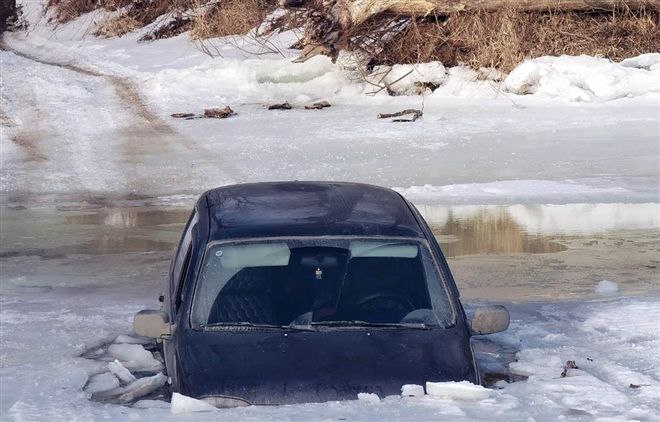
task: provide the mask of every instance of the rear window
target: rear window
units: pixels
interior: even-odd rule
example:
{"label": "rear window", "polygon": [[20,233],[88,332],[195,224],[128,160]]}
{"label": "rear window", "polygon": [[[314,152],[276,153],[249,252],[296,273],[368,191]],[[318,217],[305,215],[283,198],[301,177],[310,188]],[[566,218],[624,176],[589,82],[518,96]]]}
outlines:
{"label": "rear window", "polygon": [[283,327],[305,325],[359,325],[363,323],[395,325],[414,324],[433,327],[452,325],[453,314],[444,284],[426,243],[416,239],[386,238],[345,238],[321,237],[317,238],[268,239],[215,243],[208,246],[202,271],[196,287],[192,313],[192,323],[196,328],[241,325]]}

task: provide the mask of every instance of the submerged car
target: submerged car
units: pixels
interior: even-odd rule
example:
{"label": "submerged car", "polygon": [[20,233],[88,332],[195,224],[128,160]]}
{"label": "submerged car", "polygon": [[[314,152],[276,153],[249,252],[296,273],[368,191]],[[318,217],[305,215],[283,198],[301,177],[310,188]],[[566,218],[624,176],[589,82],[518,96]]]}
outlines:
{"label": "submerged car", "polygon": [[217,406],[236,406],[254,404],[278,404],[353,399],[361,392],[377,393],[380,397],[400,393],[403,384],[465,380],[478,384],[481,378],[470,345],[470,335],[499,332],[508,328],[509,314],[501,305],[477,308],[470,320],[466,317],[455,282],[436,239],[416,208],[394,190],[362,184],[325,182],[282,182],[235,185],[209,190],[198,199],[173,258],[161,310],[140,311],[133,320],[135,333],[160,339],[172,391],[211,402]]}

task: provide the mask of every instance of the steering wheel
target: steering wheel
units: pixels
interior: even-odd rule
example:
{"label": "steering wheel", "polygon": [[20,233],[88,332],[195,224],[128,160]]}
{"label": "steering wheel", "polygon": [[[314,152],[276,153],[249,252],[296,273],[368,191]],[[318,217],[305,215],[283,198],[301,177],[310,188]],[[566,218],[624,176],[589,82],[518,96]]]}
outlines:
{"label": "steering wheel", "polygon": [[363,308],[368,308],[367,304],[379,301],[385,301],[394,302],[400,305],[401,308],[405,309],[407,313],[415,309],[415,307],[409,299],[394,295],[381,293],[377,293],[365,297],[356,302],[355,305],[357,307]]}

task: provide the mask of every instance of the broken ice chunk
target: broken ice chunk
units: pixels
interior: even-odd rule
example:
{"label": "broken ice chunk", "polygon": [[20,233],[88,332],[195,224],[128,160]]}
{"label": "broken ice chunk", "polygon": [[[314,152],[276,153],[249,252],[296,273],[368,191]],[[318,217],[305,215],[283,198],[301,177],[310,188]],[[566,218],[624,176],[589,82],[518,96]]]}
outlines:
{"label": "broken ice chunk", "polygon": [[153,376],[141,378],[124,387],[118,387],[110,390],[102,391],[92,394],[92,400],[103,402],[123,403],[124,404],[132,402],[153,392],[164,386],[168,378],[163,373],[159,373]]}
{"label": "broken ice chunk", "polygon": [[614,293],[618,291],[618,285],[617,283],[606,280],[601,280],[596,287],[595,291],[597,294],[604,295],[610,294]]}
{"label": "broken ice chunk", "polygon": [[112,362],[108,362],[108,368],[119,380],[125,384],[129,384],[136,380],[135,376],[119,361],[116,359]]}
{"label": "broken ice chunk", "polygon": [[108,353],[113,357],[121,361],[126,368],[133,371],[154,372],[160,371],[163,367],[162,363],[155,359],[152,354],[141,345],[137,344],[113,344],[108,347]]}
{"label": "broken ice chunk", "polygon": [[378,395],[374,393],[358,393],[358,400],[370,403],[379,403],[380,399]]}
{"label": "broken ice chunk", "polygon": [[94,375],[89,378],[84,388],[84,391],[92,394],[113,389],[119,387],[119,380],[112,373],[108,372],[98,374]]}
{"label": "broken ice chunk", "polygon": [[490,391],[482,386],[473,384],[467,381],[463,381],[459,382],[426,382],[426,391],[429,396],[436,398],[441,398],[459,400],[480,400],[488,398],[490,394]]}
{"label": "broken ice chunk", "polygon": [[401,387],[401,396],[406,397],[423,397],[425,394],[423,386],[414,384],[406,384]]}
{"label": "broken ice chunk", "polygon": [[170,409],[172,414],[181,414],[191,412],[209,412],[214,411],[217,409],[210,404],[204,401],[192,398],[175,392],[172,394],[171,405]]}
{"label": "broken ice chunk", "polygon": [[118,400],[121,403],[129,403],[147,395],[164,386],[168,378],[162,373],[149,377],[140,378],[123,388],[123,392],[119,395]]}
{"label": "broken ice chunk", "polygon": [[146,344],[153,343],[154,339],[146,337],[129,335],[125,334],[121,334],[114,339],[113,343],[118,344]]}

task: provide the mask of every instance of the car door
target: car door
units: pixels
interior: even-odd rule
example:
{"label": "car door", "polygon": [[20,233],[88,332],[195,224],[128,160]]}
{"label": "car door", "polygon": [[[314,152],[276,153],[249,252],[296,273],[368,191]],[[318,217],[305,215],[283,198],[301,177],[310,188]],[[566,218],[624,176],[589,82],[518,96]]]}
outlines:
{"label": "car door", "polygon": [[[178,315],[182,312],[181,306],[183,285],[190,265],[193,251],[193,247],[194,233],[197,228],[199,219],[196,210],[193,210],[183,233],[176,252],[172,260],[164,302],[165,311],[168,315],[170,322],[176,323]],[[169,376],[172,380],[176,380],[176,366],[174,352],[172,345],[173,338],[167,338],[163,340],[163,349]]]}

